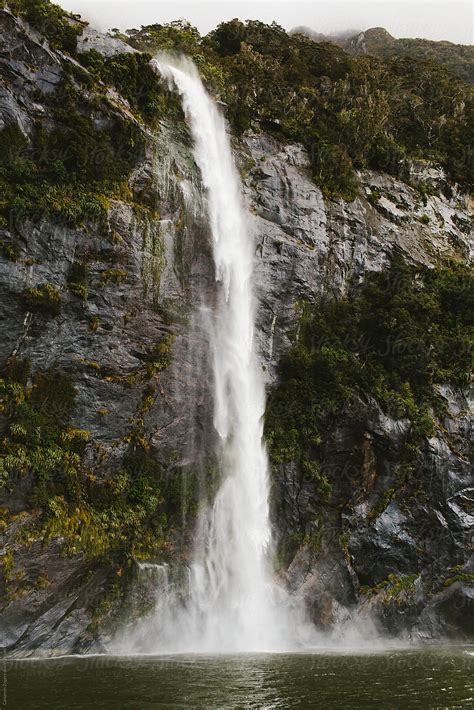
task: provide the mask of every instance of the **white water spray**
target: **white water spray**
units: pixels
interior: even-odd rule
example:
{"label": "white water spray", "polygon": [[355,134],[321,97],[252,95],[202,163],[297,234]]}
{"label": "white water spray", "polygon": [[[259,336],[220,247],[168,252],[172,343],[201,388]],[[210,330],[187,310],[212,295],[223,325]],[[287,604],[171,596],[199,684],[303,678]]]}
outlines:
{"label": "white water spray", "polygon": [[185,114],[194,142],[194,154],[206,190],[217,285],[217,305],[210,321],[209,334],[214,380],[214,424],[220,443],[218,457],[222,482],[213,504],[201,521],[204,544],[191,567],[188,597],[184,604],[166,602],[161,608],[154,650],[195,651],[241,651],[270,650],[286,646],[286,624],[277,597],[283,593],[271,580],[267,567],[267,556],[271,540],[269,516],[268,460],[263,440],[264,386],[255,351],[254,303],[252,289],[253,242],[249,234],[240,181],[233,159],[224,119],[205,89],[193,64],[188,60],[159,56],[155,61],[156,68],[181,95]]}

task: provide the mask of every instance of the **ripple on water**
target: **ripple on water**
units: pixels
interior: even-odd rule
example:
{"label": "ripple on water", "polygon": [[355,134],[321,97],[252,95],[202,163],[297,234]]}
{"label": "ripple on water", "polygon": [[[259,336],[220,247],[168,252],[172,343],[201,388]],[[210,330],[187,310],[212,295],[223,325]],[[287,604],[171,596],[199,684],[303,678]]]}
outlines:
{"label": "ripple on water", "polygon": [[349,655],[323,654],[270,654],[226,656],[66,657],[61,659],[5,662],[8,710],[31,708],[40,710],[100,708],[106,710],[146,710],[153,708],[176,710],[203,708],[231,710],[297,708],[371,709],[398,710],[402,707],[452,710],[471,707],[473,696],[472,680],[474,663],[472,651],[453,647],[416,651],[401,651],[378,654]]}

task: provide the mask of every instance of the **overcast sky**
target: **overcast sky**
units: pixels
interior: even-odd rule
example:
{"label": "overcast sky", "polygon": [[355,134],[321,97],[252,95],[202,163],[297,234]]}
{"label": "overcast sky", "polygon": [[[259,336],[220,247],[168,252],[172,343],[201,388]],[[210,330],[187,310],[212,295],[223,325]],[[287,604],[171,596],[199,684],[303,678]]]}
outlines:
{"label": "overcast sky", "polygon": [[444,39],[459,43],[473,44],[473,4],[466,0],[445,0],[441,1],[421,0],[303,0],[257,0],[253,2],[234,0],[135,0],[127,2],[120,0],[55,0],[65,8],[79,13],[98,29],[105,30],[115,27],[124,29],[157,22],[162,23],[181,18],[186,18],[199,28],[202,33],[206,33],[220,22],[235,17],[242,19],[257,19],[267,22],[276,21],[287,29],[300,25],[306,25],[319,32],[328,33],[352,29],[361,30],[376,26],[383,26],[396,37],[423,37],[431,39]]}

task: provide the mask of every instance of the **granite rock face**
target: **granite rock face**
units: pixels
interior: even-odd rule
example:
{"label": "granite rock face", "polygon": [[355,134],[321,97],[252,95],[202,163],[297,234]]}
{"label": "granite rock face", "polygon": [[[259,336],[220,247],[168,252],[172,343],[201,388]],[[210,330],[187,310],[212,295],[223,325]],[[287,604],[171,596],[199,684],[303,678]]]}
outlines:
{"label": "granite rock face", "polygon": [[[370,195],[375,189],[381,196],[374,206],[362,195],[351,203],[324,200],[321,192],[310,179],[307,157],[300,146],[290,144],[282,145],[266,134],[248,136],[244,145],[245,152],[241,160],[256,242],[255,280],[260,303],[259,326],[262,333],[262,353],[269,368],[277,362],[282,348],[286,348],[285,332],[294,318],[294,304],[300,298],[310,299],[322,294],[346,295],[351,280],[361,281],[366,273],[386,268],[394,251],[401,252],[410,263],[433,265],[448,257],[469,258],[472,251],[472,231],[466,196],[454,193],[450,199],[434,196],[423,199],[416,190],[390,176],[367,171],[360,174],[363,195]],[[418,178],[430,179],[431,168],[426,167]]]}
{"label": "granite rock face", "polygon": [[120,54],[129,54],[136,53],[136,50],[126,43],[120,40],[101,33],[87,25],[82,32],[78,39],[78,51],[82,53],[94,50],[107,58],[113,57]]}
{"label": "granite rock face", "polygon": [[[185,132],[165,123],[155,136],[143,126],[147,153],[128,179],[132,195],[152,195],[160,215],[152,220],[129,202],[116,199],[110,202],[106,233],[91,221],[76,229],[45,217],[0,228],[0,239],[8,244],[14,228],[21,250],[15,262],[0,254],[1,367],[11,355],[31,359],[33,371],[56,368],[69,375],[78,393],[72,424],[91,433],[87,459],[106,474],[114,473],[125,453],[127,438],[143,394],[143,383],[130,377],[142,368],[148,353],[167,333],[175,336],[170,366],[155,376],[156,400],[144,416],[144,430],[171,477],[190,465],[203,470],[212,459],[213,436],[207,349],[202,322],[202,308],[213,304],[214,282],[205,199]],[[387,417],[370,396],[350,403],[345,418],[335,425],[327,444],[327,464],[336,499],[322,511],[309,486],[293,465],[280,466],[273,482],[273,511],[276,536],[300,541],[287,544],[293,559],[282,575],[291,590],[303,598],[318,627],[327,630],[355,609],[366,610],[383,630],[396,634],[404,630],[417,638],[437,638],[443,635],[468,637],[471,632],[464,622],[472,605],[472,587],[459,575],[429,598],[424,590],[446,577],[446,559],[468,571],[464,556],[473,519],[468,510],[474,492],[468,463],[469,405],[467,396],[446,386],[440,390],[449,410],[441,433],[424,443],[423,497],[404,510],[389,500],[374,518],[370,513],[394,483],[396,464],[408,422]],[[309,177],[307,157],[300,146],[277,141],[264,133],[254,133],[235,146],[255,242],[255,276],[259,349],[268,387],[275,383],[277,364],[289,345],[298,300],[347,294],[350,282],[387,267],[395,250],[412,263],[434,265],[450,256],[468,260],[473,243],[466,197],[452,189],[450,197],[429,196],[423,201],[417,190],[386,175],[366,171],[360,174],[361,196],[351,203],[326,199]],[[15,570],[35,588],[31,593],[0,601],[0,620],[5,646],[14,654],[71,652],[100,647],[100,635],[93,623],[93,611],[100,601],[108,571],[80,557],[60,555],[61,541],[24,547],[17,533],[36,514],[27,507],[32,480],[14,475],[0,491],[0,505],[16,515],[3,532],[2,547],[15,553]],[[13,121],[27,138],[36,117],[49,109],[31,98],[34,90],[53,91],[61,77],[63,58],[26,25],[0,9],[0,76],[0,129]],[[62,310],[56,319],[26,310],[22,297],[23,289],[46,282],[53,284],[61,294]],[[80,40],[82,51],[93,48],[107,56],[132,49],[88,29]],[[68,289],[68,273],[78,258],[88,260],[88,299],[80,299]],[[414,166],[423,179],[445,183],[445,177],[433,167]],[[121,270],[119,282],[107,281],[109,269]],[[117,110],[129,115],[126,102],[117,98]],[[377,202],[366,199],[375,190],[381,195]],[[319,535],[317,547],[306,542]],[[0,435],[6,425],[0,413]]]}

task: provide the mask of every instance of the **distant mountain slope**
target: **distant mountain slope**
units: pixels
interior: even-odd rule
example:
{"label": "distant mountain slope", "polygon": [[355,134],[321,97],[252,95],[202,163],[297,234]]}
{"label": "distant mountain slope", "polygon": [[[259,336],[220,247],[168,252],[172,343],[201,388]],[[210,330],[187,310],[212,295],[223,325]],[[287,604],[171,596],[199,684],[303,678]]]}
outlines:
{"label": "distant mountain slope", "polygon": [[344,33],[343,35],[325,36],[305,27],[299,27],[292,31],[304,34],[319,42],[324,41],[330,41],[340,46],[354,56],[369,54],[385,59],[396,56],[410,57],[420,60],[424,59],[433,61],[443,66],[460,78],[472,84],[474,83],[474,46],[455,44],[447,41],[435,41],[418,38],[414,39],[408,38],[396,39],[386,29],[378,27],[352,34]]}

